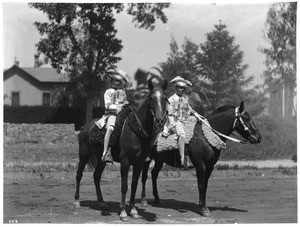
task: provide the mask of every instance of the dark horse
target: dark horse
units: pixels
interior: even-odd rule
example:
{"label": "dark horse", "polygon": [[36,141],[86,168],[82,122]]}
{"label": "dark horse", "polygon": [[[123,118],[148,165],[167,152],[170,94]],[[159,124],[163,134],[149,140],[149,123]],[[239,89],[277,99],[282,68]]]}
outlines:
{"label": "dark horse", "polygon": [[[120,217],[123,222],[128,220],[125,208],[125,199],[128,188],[128,174],[130,166],[133,165],[133,174],[131,188],[130,207],[131,205],[131,216],[134,218],[140,218],[135,208],[135,195],[139,177],[145,162],[145,159],[150,155],[155,137],[162,129],[165,123],[166,118],[167,98],[165,91],[168,84],[166,80],[161,87],[153,85],[150,79],[148,85],[150,91],[145,99],[137,109],[131,108],[132,111],[125,120],[119,140],[116,146],[111,149],[114,162],[120,162],[121,166],[121,189],[122,195],[120,207],[121,208]],[[93,145],[89,143],[89,139],[91,128],[95,125],[95,120],[93,120],[84,126],[78,136],[79,142],[79,163],[76,178],[77,185],[75,195],[75,206],[80,206],[79,197],[79,191],[80,183],[85,165],[89,162],[95,169],[93,177],[97,195],[97,200],[100,204],[100,206],[107,206],[103,199],[100,186],[100,182],[103,171],[107,163],[101,161],[104,146],[99,144]]]}
{"label": "dark horse", "polygon": [[[206,194],[208,181],[213,169],[219,158],[221,150],[219,150],[209,144],[203,134],[201,124],[199,121],[195,126],[194,135],[186,149],[186,151],[190,158],[196,171],[198,185],[199,197],[200,215],[205,216],[210,216],[210,212],[206,204]],[[239,107],[229,106],[222,106],[211,113],[207,118],[212,128],[221,133],[228,136],[234,131],[238,132],[244,139],[244,142],[253,144],[261,142],[261,136],[259,131],[256,127],[248,112],[244,111],[244,104],[242,101]],[[155,162],[154,166],[151,172],[152,178],[152,184],[153,194],[155,199],[154,202],[159,204],[159,199],[157,187],[157,181],[158,175],[164,163],[175,167],[176,160],[174,160],[174,153],[177,151],[167,151],[157,152],[154,145],[153,150],[153,158]],[[146,162],[143,169],[142,178],[143,189],[142,190],[142,201],[140,205],[145,206],[147,205],[145,188],[149,166],[150,162]],[[221,138],[225,143],[226,139],[222,136]]]}

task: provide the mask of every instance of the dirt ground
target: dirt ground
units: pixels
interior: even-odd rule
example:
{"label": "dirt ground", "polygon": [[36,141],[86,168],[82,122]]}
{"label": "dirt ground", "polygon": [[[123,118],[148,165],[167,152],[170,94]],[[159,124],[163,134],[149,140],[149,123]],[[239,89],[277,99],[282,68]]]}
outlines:
{"label": "dirt ground", "polygon": [[[207,204],[213,215],[208,218],[201,217],[198,213],[198,192],[195,171],[177,171],[161,172],[159,177],[158,188],[161,201],[161,205],[154,205],[152,193],[150,175],[147,184],[148,207],[144,208],[140,207],[141,183],[139,182],[137,194],[137,206],[141,219],[136,220],[130,219],[129,224],[173,224],[250,223],[297,223],[297,177],[296,168],[277,168],[260,169],[228,170],[214,170],[210,180],[207,196]],[[96,195],[91,172],[85,172],[82,180],[80,197],[81,207],[77,209],[73,207],[75,187],[75,172],[4,172],[3,183],[4,194],[3,201],[4,208],[3,217],[3,223],[110,223],[117,224],[122,222],[118,218],[120,198],[120,177],[118,172],[105,172],[101,183],[103,196],[109,207],[107,210],[101,210],[96,201]],[[130,186],[127,196],[129,200],[130,192]]]}

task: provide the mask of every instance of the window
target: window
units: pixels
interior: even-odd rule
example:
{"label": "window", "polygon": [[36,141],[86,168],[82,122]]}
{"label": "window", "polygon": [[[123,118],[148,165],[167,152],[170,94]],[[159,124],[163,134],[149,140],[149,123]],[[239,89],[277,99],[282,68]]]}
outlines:
{"label": "window", "polygon": [[19,106],[20,104],[20,92],[12,92],[12,106]]}
{"label": "window", "polygon": [[43,105],[46,106],[50,106],[50,93],[43,93]]}

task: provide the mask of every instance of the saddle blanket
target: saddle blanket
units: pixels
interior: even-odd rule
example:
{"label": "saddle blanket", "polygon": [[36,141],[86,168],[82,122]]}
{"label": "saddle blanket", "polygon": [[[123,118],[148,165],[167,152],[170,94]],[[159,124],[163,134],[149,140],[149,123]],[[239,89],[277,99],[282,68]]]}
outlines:
{"label": "saddle blanket", "polygon": [[[202,123],[202,131],[205,138],[210,145],[218,149],[219,150],[226,148],[226,143],[222,141],[218,135],[208,126],[209,124],[207,119],[203,120],[208,124]],[[178,149],[177,137],[176,133],[172,133],[174,134],[171,134],[167,137],[160,135],[157,140],[157,151],[159,152]],[[194,129],[197,122],[197,119],[192,116],[187,119],[187,120],[184,126],[184,128],[186,135],[186,143],[190,143],[189,142],[192,138],[194,134]]]}
{"label": "saddle blanket", "polygon": [[[178,142],[177,144],[178,137],[176,133],[173,133],[166,137],[161,135],[163,134],[161,133],[158,138],[157,141],[157,151],[159,152],[163,151],[170,150],[178,149]],[[184,125],[185,135],[186,133],[186,143],[190,143],[189,142],[192,138],[194,134],[194,129],[197,122],[197,120],[194,116],[190,116],[186,121]]]}
{"label": "saddle blanket", "polygon": [[210,126],[209,121],[208,123],[207,119],[204,119],[204,121],[208,124],[202,123],[202,128],[203,134],[209,144],[214,147],[218,149],[218,150],[225,149],[226,147],[226,143],[222,141],[218,135],[214,132],[213,131],[209,126]]}
{"label": "saddle blanket", "polygon": [[[116,119],[115,127],[110,139],[110,146],[113,146],[118,143],[120,135],[121,135],[123,125],[126,119],[131,111],[129,107],[128,106],[124,106],[124,107],[117,116]],[[94,145],[99,144],[103,145],[104,143],[104,138],[106,131],[106,127],[99,128],[96,123],[95,123],[93,127],[91,129],[89,135],[89,143]]]}

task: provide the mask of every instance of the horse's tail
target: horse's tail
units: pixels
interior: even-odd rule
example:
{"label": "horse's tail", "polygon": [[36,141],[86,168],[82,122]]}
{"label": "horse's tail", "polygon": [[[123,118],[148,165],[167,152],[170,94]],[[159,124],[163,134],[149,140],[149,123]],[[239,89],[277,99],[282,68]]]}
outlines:
{"label": "horse's tail", "polygon": [[90,130],[97,119],[95,119],[93,120],[81,127],[77,137],[79,144],[79,153],[80,153],[86,158],[84,159],[88,158],[88,162],[87,163],[89,167],[95,170],[97,165],[97,157],[91,150],[91,148],[89,142],[89,136]]}
{"label": "horse's tail", "polygon": [[96,169],[97,163],[97,156],[93,153],[92,152],[88,161],[88,166],[94,170]]}

